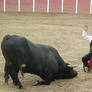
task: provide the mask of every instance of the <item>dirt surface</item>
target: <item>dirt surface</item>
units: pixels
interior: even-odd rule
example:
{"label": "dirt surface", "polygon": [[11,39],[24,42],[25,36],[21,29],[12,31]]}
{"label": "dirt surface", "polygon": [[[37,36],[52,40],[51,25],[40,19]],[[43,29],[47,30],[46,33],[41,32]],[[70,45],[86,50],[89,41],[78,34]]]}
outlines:
{"label": "dirt surface", "polygon": [[21,89],[21,90],[14,86],[11,79],[9,81],[9,85],[6,85],[4,82],[4,66],[5,62],[0,49],[0,92],[92,92],[92,73],[84,73],[82,69],[82,64],[81,60],[82,56],[89,52],[89,43],[81,37],[81,35],[83,28],[85,24],[88,24],[89,28],[88,34],[92,35],[92,16],[90,15],[81,15],[63,14],[41,14],[23,13],[0,13],[0,43],[5,35],[8,34],[16,34],[25,37],[33,42],[43,44],[50,45],[56,48],[59,52],[63,59],[67,62],[73,65],[76,64],[79,66],[74,69],[78,72],[78,76],[75,78],[71,79],[67,79],[63,80],[64,79],[56,80],[49,85],[33,86],[37,83],[38,79],[39,81],[43,81],[38,76],[30,74],[25,74],[25,77],[23,78],[19,75],[20,80],[22,83],[24,87],[24,89]]}

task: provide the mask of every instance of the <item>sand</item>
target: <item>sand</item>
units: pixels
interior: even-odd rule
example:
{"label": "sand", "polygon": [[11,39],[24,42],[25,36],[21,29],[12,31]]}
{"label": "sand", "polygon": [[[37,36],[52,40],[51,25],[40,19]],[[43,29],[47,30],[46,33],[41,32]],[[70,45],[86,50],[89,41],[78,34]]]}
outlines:
{"label": "sand", "polygon": [[43,80],[39,77],[35,75],[29,74],[25,74],[24,78],[21,77],[19,73],[19,76],[20,80],[24,88],[25,89],[19,89],[13,85],[11,78],[9,81],[9,85],[6,85],[4,82],[4,69],[5,61],[0,48],[0,92],[92,92],[92,73],[84,73],[82,67],[82,63],[81,58],[86,54],[89,52],[89,42],[83,39],[81,35],[82,33],[83,28],[85,24],[88,24],[89,28],[88,34],[92,35],[92,16],[90,15],[84,15],[66,14],[47,14],[29,13],[0,13],[0,43],[5,35],[8,34],[14,34],[19,35],[25,37],[31,41],[35,43],[49,45],[55,47],[64,60],[64,61],[69,63],[72,65],[76,64],[79,65],[75,68],[74,69],[78,72],[78,76],[72,79],[62,79],[53,81],[50,85],[46,85],[34,86],[37,82],[37,81],[41,81]]}

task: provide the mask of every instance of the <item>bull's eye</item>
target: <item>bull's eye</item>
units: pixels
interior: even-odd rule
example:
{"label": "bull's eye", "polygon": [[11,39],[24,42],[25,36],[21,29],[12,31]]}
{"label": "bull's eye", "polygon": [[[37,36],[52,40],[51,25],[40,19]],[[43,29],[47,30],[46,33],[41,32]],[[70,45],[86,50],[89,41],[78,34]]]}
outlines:
{"label": "bull's eye", "polygon": [[68,67],[66,70],[66,72],[71,72],[69,71],[73,70],[73,67]]}

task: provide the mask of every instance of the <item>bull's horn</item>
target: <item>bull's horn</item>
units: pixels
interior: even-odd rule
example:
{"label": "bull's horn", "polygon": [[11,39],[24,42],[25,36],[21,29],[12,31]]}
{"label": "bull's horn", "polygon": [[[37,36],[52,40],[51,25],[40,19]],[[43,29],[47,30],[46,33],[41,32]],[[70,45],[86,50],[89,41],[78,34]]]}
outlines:
{"label": "bull's horn", "polygon": [[75,68],[76,67],[78,67],[78,64],[72,65],[68,64],[70,65],[67,66]]}

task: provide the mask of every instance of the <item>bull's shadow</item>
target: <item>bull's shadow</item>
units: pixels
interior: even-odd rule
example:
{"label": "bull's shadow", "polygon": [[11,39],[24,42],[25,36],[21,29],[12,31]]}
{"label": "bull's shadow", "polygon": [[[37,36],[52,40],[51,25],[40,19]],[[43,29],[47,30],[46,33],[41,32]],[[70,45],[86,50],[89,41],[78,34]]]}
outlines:
{"label": "bull's shadow", "polygon": [[48,85],[53,81],[56,79],[61,79],[72,78],[77,76],[77,72],[71,67],[69,67],[67,63],[66,64],[60,55],[59,55],[58,51],[54,48],[50,46],[44,45],[36,44],[26,39],[26,38],[15,35],[6,35],[3,40],[1,44],[1,46],[2,52],[6,62],[5,63],[5,69],[4,67],[5,75],[5,82],[8,83],[9,75],[12,79],[14,84],[18,86],[20,88],[22,88],[22,84],[21,83],[19,80],[18,75],[19,69],[22,73],[22,75],[25,73],[30,73],[35,74],[41,77],[45,82],[41,83],[43,84],[43,83],[47,85]]}

